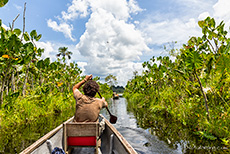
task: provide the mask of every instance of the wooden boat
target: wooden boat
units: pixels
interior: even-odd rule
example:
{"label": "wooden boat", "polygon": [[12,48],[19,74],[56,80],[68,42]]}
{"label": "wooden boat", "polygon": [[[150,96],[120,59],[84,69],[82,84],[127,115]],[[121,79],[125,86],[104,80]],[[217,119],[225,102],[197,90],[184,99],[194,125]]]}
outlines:
{"label": "wooden boat", "polygon": [[117,95],[119,95],[119,97],[123,97],[123,94],[121,93]]}
{"label": "wooden boat", "polygon": [[[105,128],[103,132],[100,137],[101,142],[101,146],[91,147],[74,147],[71,152],[69,151],[65,153],[85,153],[95,153],[95,151],[99,153],[106,154],[137,154],[137,153],[133,148],[117,130],[108,120],[101,115],[99,116],[100,121],[104,118]],[[21,154],[51,154],[52,149],[56,147],[58,147],[62,149],[66,149],[66,140],[65,142],[66,136],[66,124],[73,124],[72,119],[73,121],[73,117],[68,120],[59,126],[54,129],[44,136],[42,137],[30,146],[20,153]],[[87,127],[83,127],[79,126],[84,129],[87,131]],[[71,131],[71,133],[73,132],[75,131]]]}
{"label": "wooden boat", "polygon": [[119,95],[115,92],[113,92],[113,99],[119,99]]}

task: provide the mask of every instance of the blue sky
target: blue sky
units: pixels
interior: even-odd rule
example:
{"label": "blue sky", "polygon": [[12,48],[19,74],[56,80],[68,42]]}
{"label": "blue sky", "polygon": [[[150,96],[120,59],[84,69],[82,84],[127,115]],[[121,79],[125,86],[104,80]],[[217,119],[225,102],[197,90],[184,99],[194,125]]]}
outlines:
{"label": "blue sky", "polygon": [[[125,85],[128,80],[131,79],[135,70],[141,73],[142,69],[142,63],[149,60],[153,56],[158,56],[168,54],[163,50],[163,46],[173,41],[177,41],[177,48],[186,43],[190,36],[201,36],[201,31],[198,26],[197,22],[209,16],[214,17],[217,22],[224,20],[226,24],[226,28],[229,29],[230,21],[230,0],[96,0],[39,0],[33,0],[26,3],[26,31],[31,32],[34,28],[42,36],[41,40],[36,43],[39,47],[44,48],[45,52],[42,57],[49,57],[54,61],[59,47],[65,46],[73,53],[71,61],[76,61],[83,71],[83,74],[92,74],[96,76],[100,76],[102,80],[109,74],[117,76],[119,85]],[[18,1],[9,0],[8,4],[0,9],[0,18],[5,26],[9,26],[17,15],[21,14],[15,23],[15,28],[23,28],[23,11],[25,0],[16,0]]]}

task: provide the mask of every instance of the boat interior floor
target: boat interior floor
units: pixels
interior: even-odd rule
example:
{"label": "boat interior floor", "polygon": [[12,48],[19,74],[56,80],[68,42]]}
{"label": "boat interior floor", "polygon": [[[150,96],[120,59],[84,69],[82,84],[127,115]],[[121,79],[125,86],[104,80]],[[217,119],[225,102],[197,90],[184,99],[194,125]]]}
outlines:
{"label": "boat interior floor", "polygon": [[[93,147],[76,147],[78,148],[73,148],[72,152],[70,153],[73,154],[94,154],[95,152],[95,148]],[[98,148],[98,154],[102,154],[100,148]]]}

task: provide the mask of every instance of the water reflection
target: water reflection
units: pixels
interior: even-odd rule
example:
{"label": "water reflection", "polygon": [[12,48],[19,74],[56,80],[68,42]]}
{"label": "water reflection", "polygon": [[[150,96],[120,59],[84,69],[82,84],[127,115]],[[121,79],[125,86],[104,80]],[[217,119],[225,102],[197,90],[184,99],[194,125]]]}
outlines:
{"label": "water reflection", "polygon": [[[228,148],[224,146],[218,141],[214,141],[210,142],[209,140],[202,140],[194,135],[188,128],[185,128],[177,122],[174,122],[171,118],[166,115],[158,115],[154,116],[150,115],[143,109],[135,109],[131,111],[127,111],[127,103],[125,98],[120,98],[117,100],[112,100],[109,107],[112,113],[118,117],[117,123],[113,125],[118,129],[118,130],[135,149],[138,153],[143,154],[155,154],[153,153],[162,154],[179,154],[202,153],[229,153]],[[108,114],[104,110],[103,115],[109,118]]]}
{"label": "water reflection", "polygon": [[[206,140],[202,140],[193,135],[189,129],[185,128],[178,123],[171,120],[171,118],[164,115],[157,115],[153,116],[148,114],[145,110],[139,109],[127,110],[127,103],[125,98],[120,98],[117,100],[111,100],[109,103],[109,108],[112,113],[113,114],[118,117],[117,123],[113,125],[118,129],[118,130],[125,138],[134,148],[139,154],[172,154],[215,153],[229,153],[229,150],[217,141],[210,142]],[[30,123],[18,126],[14,126],[6,130],[0,128],[0,154],[11,154],[18,153],[33,143],[41,137],[59,125],[70,117],[74,115],[74,111],[67,111],[67,112],[57,115],[46,117],[42,117]],[[101,113],[108,119],[110,118],[106,110],[104,108]]]}
{"label": "water reflection", "polygon": [[[117,123],[113,125],[117,128],[117,129],[124,137],[133,147],[138,153],[143,154],[165,153],[169,153],[174,154],[178,153],[178,150],[173,149],[168,146],[165,142],[158,139],[158,137],[150,134],[148,129],[144,129],[138,126],[137,121],[135,117],[132,112],[128,112],[127,109],[127,103],[125,98],[119,98],[119,99],[111,101],[109,107],[112,113],[118,117]],[[106,112],[102,112],[106,118],[109,118],[109,116]]]}
{"label": "water reflection", "polygon": [[74,113],[73,111],[69,111],[59,114],[45,117],[41,117],[29,123],[18,126],[12,126],[11,128],[5,129],[0,128],[0,154],[14,154],[19,153],[30,145],[32,144],[41,137],[59,125],[70,117],[72,117]]}

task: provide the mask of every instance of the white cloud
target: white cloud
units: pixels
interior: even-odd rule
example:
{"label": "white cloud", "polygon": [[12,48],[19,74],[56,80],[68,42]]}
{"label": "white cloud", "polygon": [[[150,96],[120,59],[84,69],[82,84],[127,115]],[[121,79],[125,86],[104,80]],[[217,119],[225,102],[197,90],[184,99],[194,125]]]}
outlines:
{"label": "white cloud", "polygon": [[214,12],[213,16],[219,21],[219,22],[223,20],[226,25],[225,27],[228,29],[229,29],[230,23],[230,9],[229,11],[230,5],[230,1],[228,0],[218,0],[218,2],[213,6]]}
{"label": "white cloud", "polygon": [[[134,25],[126,22],[131,16],[130,13],[134,13],[135,14],[142,10],[137,5],[136,1],[131,0],[128,2],[125,0],[100,0],[96,1],[92,0],[84,1],[77,0],[73,0],[72,5],[69,7],[67,12],[62,12],[62,20],[71,20],[75,19],[79,17],[85,17],[91,12],[88,22],[86,24],[86,29],[84,33],[80,38],[80,42],[75,46],[82,56],[83,54],[85,62],[79,62],[79,67],[80,65],[85,74],[91,74],[105,78],[108,74],[112,74],[118,77],[119,83],[125,85],[127,81],[127,77],[131,78],[134,70],[134,66],[141,64],[136,64],[131,61],[139,60],[141,55],[143,51],[148,51],[150,50],[145,42],[145,40],[140,31],[136,29]],[[81,6],[82,9],[78,8]]]}
{"label": "white cloud", "polygon": [[230,10],[229,11],[230,5],[230,1],[228,0],[219,0],[213,7],[215,12],[215,16],[220,17],[226,18],[225,17],[229,18],[230,16],[229,14]]}
{"label": "white cloud", "polygon": [[187,40],[192,36],[197,36],[200,34],[201,34],[197,24],[197,21],[193,18],[190,19],[186,21],[183,21],[177,18],[174,18],[174,19],[157,22],[146,21],[140,24],[141,28],[151,39],[151,44],[156,45],[161,45],[165,44],[169,42],[176,41],[186,43],[186,39]]}
{"label": "white cloud", "polygon": [[61,15],[62,13],[62,18],[65,20],[73,20],[79,17],[85,17],[90,13],[88,12],[89,2],[86,0],[73,0],[71,6],[69,6],[67,12],[63,11],[62,11]]}
{"label": "white cloud", "polygon": [[128,0],[130,1],[122,0],[96,0],[98,1],[92,0],[73,0],[71,4],[68,8],[67,12],[63,11],[62,12],[62,19],[67,20],[71,20],[75,19],[79,17],[86,17],[91,12],[93,12],[97,10],[98,8],[106,10],[108,12],[112,13],[117,19],[121,19],[126,20],[130,17],[130,13],[136,13],[142,11],[142,9],[138,6],[136,1],[134,0]]}
{"label": "white cloud", "polygon": [[121,20],[125,20],[125,21],[129,18],[131,13],[136,13],[142,10],[137,4],[136,1],[132,0],[128,1],[128,2],[125,0],[96,0],[98,1],[93,0],[89,0],[91,7],[91,8],[93,12],[96,12],[98,8],[105,10],[107,12],[111,13],[116,19]]}
{"label": "white cloud", "polygon": [[[146,44],[144,39],[140,31],[136,29],[134,25],[127,23],[123,20],[115,18],[116,16],[104,9],[98,8],[91,14],[90,18],[86,24],[86,29],[85,33],[81,36],[80,41],[76,46],[80,53],[85,56],[88,62],[87,67],[85,65],[86,73],[91,74],[99,74],[102,76],[107,76],[108,74],[112,74],[120,77],[120,75],[123,76],[129,72],[129,74],[133,72],[133,67],[130,68],[128,64],[129,63],[136,60],[139,60],[141,55],[143,51],[148,51],[150,50]],[[130,75],[125,77],[127,82],[127,77],[130,77]],[[126,69],[126,73],[124,73],[124,69]],[[120,79],[119,83],[123,82]]]}
{"label": "white cloud", "polygon": [[82,74],[84,75],[88,75],[89,74],[85,74],[85,66],[87,66],[87,62],[77,62],[78,67],[82,70]]}
{"label": "white cloud", "polygon": [[218,0],[212,7],[211,11],[208,12],[208,11],[201,13],[198,18],[199,20],[203,20],[207,17],[209,16],[214,18],[217,24],[218,24],[222,21],[224,21],[225,25],[225,29],[228,30],[229,30],[230,22],[230,11],[229,9],[230,5],[230,1],[228,0]]}
{"label": "white cloud", "polygon": [[23,9],[23,7],[18,5],[14,4],[14,6],[20,13]]}
{"label": "white cloud", "polygon": [[129,11],[131,13],[133,13],[138,14],[136,13],[140,12],[144,10],[140,8],[135,0],[130,0],[128,1]]}
{"label": "white cloud", "polygon": [[[42,42],[38,41],[40,42],[36,42],[37,47],[43,49],[44,49],[44,53],[43,53],[41,58],[46,59],[44,58],[49,58],[52,60],[50,61],[55,61],[57,59],[56,56],[58,49],[57,51],[57,46],[54,44],[50,42]],[[53,53],[56,51],[56,54]]]}
{"label": "white cloud", "polygon": [[207,18],[209,16],[210,16],[209,12],[204,12],[200,14],[198,18],[199,20],[203,20]]}
{"label": "white cloud", "polygon": [[48,26],[49,27],[53,29],[53,30],[58,32],[62,32],[66,38],[70,38],[72,41],[76,41],[75,40],[72,35],[73,26],[68,24],[64,22],[63,22],[58,25],[56,21],[52,21],[50,18],[47,22]]}
{"label": "white cloud", "polygon": [[2,22],[2,27],[6,29],[7,30],[11,29],[10,28],[4,24]]}
{"label": "white cloud", "polygon": [[85,66],[83,65],[82,64],[82,63],[86,63],[82,61],[85,61],[86,60],[79,52],[76,48],[75,45],[61,44],[63,43],[54,42],[46,41],[48,42],[44,42],[38,41],[40,42],[36,42],[34,43],[38,46],[37,47],[45,49],[43,55],[42,53],[42,58],[47,58],[47,57],[51,58],[51,61],[53,61],[57,60],[56,54],[58,54],[58,51],[59,47],[68,47],[68,51],[70,51],[74,54],[71,55],[71,59],[66,61],[69,62],[76,61],[74,62],[78,63],[82,62],[81,66]]}
{"label": "white cloud", "polygon": [[132,78],[134,74],[132,73],[135,71],[136,71],[140,74],[141,74],[143,70],[142,63],[138,63],[130,62],[126,63],[126,66],[121,69],[117,70],[116,70],[112,73],[116,75],[119,82],[119,84],[124,86],[126,85],[128,80]]}
{"label": "white cloud", "polygon": [[[61,12],[62,17],[57,18],[61,24],[58,24],[50,19],[46,23],[56,31],[63,32],[66,37],[73,40],[72,32],[73,30],[73,25],[68,24],[79,18],[89,17],[89,19],[85,25],[85,31],[81,37],[79,43],[73,48],[78,56],[74,56],[73,58],[82,57],[76,61],[83,70],[85,74],[91,74],[99,76],[103,78],[110,74],[117,76],[119,84],[125,85],[128,79],[132,78],[133,74],[133,71],[138,70],[141,72],[142,68],[140,57],[145,57],[144,53],[151,51],[147,54],[151,57],[154,55],[159,55],[161,51],[159,49],[154,49],[154,46],[163,46],[163,45],[173,41],[177,41],[182,44],[186,43],[191,36],[201,36],[201,30],[198,26],[197,21],[212,15],[220,19],[224,19],[229,23],[229,2],[226,0],[211,0],[207,2],[206,0],[175,0],[172,7],[177,8],[172,12],[163,12],[159,9],[150,13],[146,9],[144,12],[148,13],[147,18],[139,20],[136,18],[133,25],[132,20],[132,16],[142,11],[135,0],[85,0],[73,0],[67,10]],[[148,45],[151,45],[153,49],[149,49]]]}
{"label": "white cloud", "polygon": [[65,35],[66,38],[70,38],[72,41],[76,41],[75,40],[72,35],[73,26],[68,23],[68,21],[74,21],[75,19],[87,17],[90,13],[95,12],[97,12],[97,9],[102,9],[111,14],[117,19],[119,20],[123,20],[127,21],[130,17],[130,13],[132,13],[136,14],[138,12],[142,11],[137,4],[135,0],[129,0],[128,2],[125,0],[96,0],[98,1],[92,0],[73,0],[71,4],[68,8],[67,11],[63,11],[61,12],[62,16],[60,18],[58,15],[57,19],[62,23],[58,25],[57,22],[50,19],[47,22],[48,26],[52,28],[54,31],[61,32]]}

